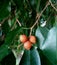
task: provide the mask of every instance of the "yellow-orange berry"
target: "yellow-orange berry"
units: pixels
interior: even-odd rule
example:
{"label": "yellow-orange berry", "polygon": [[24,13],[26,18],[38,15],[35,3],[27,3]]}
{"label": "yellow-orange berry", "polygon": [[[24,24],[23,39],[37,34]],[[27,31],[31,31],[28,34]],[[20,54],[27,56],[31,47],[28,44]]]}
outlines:
{"label": "yellow-orange berry", "polygon": [[29,37],[29,41],[34,44],[36,43],[36,37],[32,35]]}
{"label": "yellow-orange berry", "polygon": [[23,34],[24,35],[20,35],[20,40],[23,44],[24,43],[28,40],[27,36]]}
{"label": "yellow-orange berry", "polygon": [[24,43],[24,47],[26,50],[30,50],[32,46],[32,43],[29,41],[28,41]]}

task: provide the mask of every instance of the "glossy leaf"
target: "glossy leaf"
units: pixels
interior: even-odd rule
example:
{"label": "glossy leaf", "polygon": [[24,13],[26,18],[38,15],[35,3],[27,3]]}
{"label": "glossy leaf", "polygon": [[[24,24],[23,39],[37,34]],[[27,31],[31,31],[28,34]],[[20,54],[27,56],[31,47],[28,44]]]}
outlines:
{"label": "glossy leaf", "polygon": [[21,60],[20,65],[41,65],[39,54],[37,51],[38,50],[33,49],[31,50],[26,51],[28,50],[26,50],[25,49],[24,54]]}
{"label": "glossy leaf", "polygon": [[42,48],[44,55],[46,55],[47,58],[51,61],[53,65],[57,65],[56,54],[56,43],[57,45],[56,40],[56,36],[57,32],[56,34],[57,28],[55,27],[54,27],[49,31],[46,41],[44,42],[44,46],[43,44]]}
{"label": "glossy leaf", "polygon": [[49,30],[45,27],[41,28],[43,27],[39,27],[36,29],[36,33],[35,34],[38,39],[39,43],[38,45],[40,45],[40,50],[42,47],[43,43],[47,36],[47,34]]}
{"label": "glossy leaf", "polygon": [[50,61],[44,54],[45,53],[41,52],[43,51],[38,49],[41,61],[41,65],[53,65]]}

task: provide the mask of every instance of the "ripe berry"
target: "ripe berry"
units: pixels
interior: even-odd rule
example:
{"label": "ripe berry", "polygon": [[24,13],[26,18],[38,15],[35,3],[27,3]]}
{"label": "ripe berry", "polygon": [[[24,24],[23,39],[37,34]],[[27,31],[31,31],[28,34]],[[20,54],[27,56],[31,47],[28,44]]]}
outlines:
{"label": "ripe berry", "polygon": [[26,50],[30,50],[31,46],[32,48],[32,43],[29,41],[28,41],[24,43],[24,47]]}
{"label": "ripe berry", "polygon": [[20,35],[20,40],[23,44],[24,43],[28,40],[27,36],[23,34],[24,35]]}
{"label": "ripe berry", "polygon": [[29,41],[34,44],[36,43],[36,37],[32,35],[29,37]]}

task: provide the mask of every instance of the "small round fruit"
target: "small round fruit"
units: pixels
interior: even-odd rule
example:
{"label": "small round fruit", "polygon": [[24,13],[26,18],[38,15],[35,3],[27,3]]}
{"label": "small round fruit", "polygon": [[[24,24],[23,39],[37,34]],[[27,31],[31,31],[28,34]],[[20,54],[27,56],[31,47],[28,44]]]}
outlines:
{"label": "small round fruit", "polygon": [[34,44],[36,43],[36,37],[32,35],[29,37],[29,41]]}
{"label": "small round fruit", "polygon": [[26,50],[30,50],[32,46],[32,43],[29,41],[28,41],[24,43],[24,47]]}
{"label": "small round fruit", "polygon": [[20,40],[23,44],[24,43],[28,40],[27,36],[23,34],[24,35],[20,35]]}

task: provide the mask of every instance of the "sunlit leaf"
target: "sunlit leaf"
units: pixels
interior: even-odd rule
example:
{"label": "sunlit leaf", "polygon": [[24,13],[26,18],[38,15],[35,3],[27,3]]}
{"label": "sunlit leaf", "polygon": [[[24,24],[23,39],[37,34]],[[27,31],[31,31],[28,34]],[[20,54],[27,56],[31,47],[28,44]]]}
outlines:
{"label": "sunlit leaf", "polygon": [[41,28],[43,27],[38,27],[36,30],[36,34],[35,34],[38,39],[39,43],[37,44],[40,45],[40,50],[42,47],[43,43],[47,36],[47,34],[49,30],[45,27]]}
{"label": "sunlit leaf", "polygon": [[52,64],[56,65],[57,64],[56,57],[56,43],[57,45],[56,40],[56,36],[57,32],[56,34],[57,28],[55,27],[53,27],[49,32],[46,40],[43,46],[42,47],[43,52],[52,63]]}

